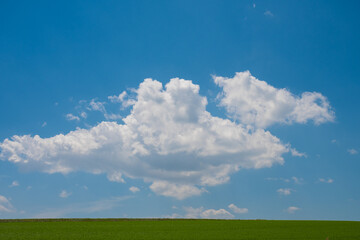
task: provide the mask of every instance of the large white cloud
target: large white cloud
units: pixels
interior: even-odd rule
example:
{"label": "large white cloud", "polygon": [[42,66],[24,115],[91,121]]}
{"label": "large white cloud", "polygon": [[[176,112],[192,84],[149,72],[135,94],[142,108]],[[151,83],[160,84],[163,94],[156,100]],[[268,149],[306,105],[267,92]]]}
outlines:
{"label": "large white cloud", "polygon": [[[61,134],[48,138],[42,138],[37,135],[14,136],[0,143],[1,152],[0,158],[14,163],[26,170],[35,170],[50,173],[60,172],[64,174],[75,171],[83,171],[96,174],[106,173],[110,181],[124,182],[124,177],[133,178],[140,178],[151,184],[150,189],[158,194],[183,199],[206,191],[206,186],[213,186],[227,182],[232,174],[242,168],[259,168],[270,167],[274,164],[283,164],[282,154],[289,151],[289,145],[283,143],[269,132],[259,128],[246,127],[242,124],[230,120],[212,116],[206,109],[207,99],[199,94],[199,86],[194,84],[190,81],[174,78],[164,86],[159,82],[151,79],[145,79],[135,91],[137,97],[131,100],[131,113],[123,119],[124,124],[105,121],[89,129],[78,129],[67,134]],[[226,79],[216,77],[215,81],[226,89]]]}
{"label": "large white cloud", "polygon": [[335,116],[327,99],[321,93],[313,92],[306,92],[302,93],[301,97],[295,95],[285,89],[278,89],[270,85],[264,81],[261,81],[252,76],[248,70],[244,72],[239,72],[232,78],[228,78],[217,76],[213,77],[216,84],[223,88],[223,92],[218,95],[220,101],[220,105],[224,106],[229,114],[235,119],[245,124],[252,125],[256,127],[264,128],[275,123],[284,123],[288,124],[295,123],[305,123],[311,120],[316,124],[320,124],[329,121],[333,121]]}

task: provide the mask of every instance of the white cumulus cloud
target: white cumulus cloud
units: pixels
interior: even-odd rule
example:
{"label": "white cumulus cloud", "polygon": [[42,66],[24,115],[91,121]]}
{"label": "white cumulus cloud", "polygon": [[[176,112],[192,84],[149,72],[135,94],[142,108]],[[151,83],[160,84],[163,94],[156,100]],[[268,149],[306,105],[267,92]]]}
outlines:
{"label": "white cumulus cloud", "polygon": [[224,209],[217,209],[219,210],[214,209],[210,209],[204,210],[204,208],[202,207],[198,208],[188,207],[184,207],[185,213],[186,211],[185,217],[188,218],[197,219],[195,218],[212,219],[230,219],[234,218],[234,215],[233,215]]}
{"label": "white cumulus cloud", "polygon": [[335,116],[326,97],[319,93],[315,92],[304,92],[300,97],[293,94],[286,89],[278,89],[263,81],[261,81],[252,76],[248,70],[244,72],[239,72],[232,78],[228,78],[216,76],[213,78],[216,84],[223,88],[223,92],[218,95],[220,101],[220,105],[225,107],[230,116],[242,123],[252,125],[257,127],[264,128],[276,123],[283,123],[287,124],[296,123],[307,123],[310,119],[316,124],[320,124],[326,122],[333,121]]}
{"label": "white cumulus cloud", "polygon": [[240,208],[238,207],[234,204],[230,204],[229,206],[228,204],[228,208],[232,210],[233,212],[239,214],[243,214],[248,213],[248,209],[246,208]]}
{"label": "white cumulus cloud", "polygon": [[133,186],[128,189],[132,192],[135,193],[141,190],[137,187]]}
{"label": "white cumulus cloud", "polygon": [[234,215],[233,215],[224,209],[219,209],[217,210],[213,209],[209,209],[207,210],[206,210],[201,213],[201,217],[205,219],[230,219],[234,218]]}
{"label": "white cumulus cloud", "polygon": [[[319,113],[325,103],[320,101],[322,105],[315,103],[306,105],[314,108],[318,114],[307,114],[306,120],[297,120],[301,114],[296,110],[302,100],[283,90],[278,90],[261,81],[265,88],[263,92],[256,90],[260,101],[268,102],[279,91],[290,99],[295,98],[294,110],[284,112],[291,112],[290,116],[297,115],[294,119],[285,116],[283,109],[274,110],[272,105],[266,105],[270,110],[263,109],[252,118],[252,111],[241,110],[231,111],[233,104],[238,104],[240,109],[247,109],[240,106],[244,101],[238,101],[229,88],[230,84],[241,93],[250,89],[247,85],[256,83],[251,89],[256,88],[260,81],[253,78],[249,72],[244,72],[231,79],[216,77],[215,82],[224,88],[221,101],[240,122],[236,122],[229,119],[212,116],[206,109],[207,99],[199,94],[199,86],[190,81],[177,78],[172,79],[164,86],[156,80],[145,79],[134,92],[136,96],[132,101],[130,114],[123,118],[123,124],[106,121],[88,129],[79,128],[66,134],[59,134],[49,138],[42,138],[37,135],[14,136],[0,143],[0,158],[14,163],[24,170],[66,174],[75,171],[82,171],[97,174],[106,173],[110,181],[125,182],[124,178],[142,179],[150,185],[150,189],[157,194],[181,199],[207,192],[206,187],[222,184],[228,181],[231,175],[243,168],[252,168],[256,169],[270,167],[275,164],[284,164],[283,154],[290,151],[289,144],[285,144],[269,132],[261,128],[253,128],[245,125],[255,122],[259,126],[265,126],[273,122],[293,121],[304,122],[308,119],[312,119],[317,123],[323,122],[327,115]],[[91,109],[106,113],[104,103],[92,100],[89,105]],[[262,93],[272,89],[269,99],[262,99]],[[238,111],[242,111],[250,117],[243,118]],[[243,85],[243,75],[247,76],[247,84]],[[280,100],[276,96],[272,102],[276,105]],[[257,98],[249,94],[249,102]],[[253,107],[262,106],[256,102]],[[228,102],[229,97],[236,100]]]}

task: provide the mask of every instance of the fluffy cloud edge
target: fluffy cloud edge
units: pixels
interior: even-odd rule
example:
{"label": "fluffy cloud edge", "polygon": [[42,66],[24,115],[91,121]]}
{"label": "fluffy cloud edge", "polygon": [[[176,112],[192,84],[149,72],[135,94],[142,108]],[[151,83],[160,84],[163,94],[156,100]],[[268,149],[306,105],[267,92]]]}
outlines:
{"label": "fluffy cloud edge", "polygon": [[316,92],[304,92],[300,96],[296,96],[286,89],[278,89],[263,81],[259,80],[253,76],[249,71],[237,72],[233,78],[229,78],[218,76],[213,76],[214,81],[218,86],[222,88],[222,92],[217,95],[220,102],[220,106],[223,106],[232,118],[246,124],[260,128],[265,128],[276,123],[290,124],[295,123],[299,123],[303,124],[312,121],[317,125],[327,122],[333,122],[335,118],[335,114],[327,98],[320,93]]}
{"label": "fluffy cloud edge", "polygon": [[[163,87],[162,83],[152,79],[145,79],[133,93],[137,94],[135,99],[125,100],[127,95],[125,91],[118,96],[112,96],[108,99],[113,102],[120,102],[131,101],[132,110],[127,117],[123,118],[124,124],[119,124],[115,122],[102,122],[89,129],[77,129],[65,135],[61,134],[48,138],[42,138],[37,135],[14,136],[10,139],[5,139],[0,145],[0,158],[14,163],[27,170],[35,170],[50,173],[58,172],[65,174],[75,171],[83,171],[96,174],[106,173],[110,181],[125,183],[124,177],[141,178],[150,184],[150,189],[157,194],[176,198],[180,200],[193,196],[198,196],[207,191],[204,186],[214,186],[225,183],[230,179],[230,175],[244,168],[258,168],[270,167],[274,164],[284,164],[283,154],[290,151],[295,156],[304,156],[289,145],[283,143],[269,132],[261,128],[249,128],[240,123],[226,119],[212,116],[206,109],[207,99],[199,94],[200,87],[189,80],[174,78]],[[99,111],[106,114],[105,103],[92,99],[88,107],[92,111]],[[252,77],[249,72],[239,73],[244,74],[256,83],[274,92],[281,91]],[[227,91],[226,78],[216,77],[215,82],[223,88],[223,94]],[[293,97],[290,92],[284,94]]]}

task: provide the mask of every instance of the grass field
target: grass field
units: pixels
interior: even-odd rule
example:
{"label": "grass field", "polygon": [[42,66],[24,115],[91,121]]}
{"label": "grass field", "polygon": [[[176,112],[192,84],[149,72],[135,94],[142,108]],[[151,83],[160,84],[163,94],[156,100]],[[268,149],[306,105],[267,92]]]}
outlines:
{"label": "grass field", "polygon": [[347,239],[351,240],[360,239],[360,222],[340,221],[281,221],[259,220],[152,220],[136,219],[132,220],[120,219],[62,219],[57,220],[0,220],[0,240],[15,239],[44,239],[48,240],[55,239],[143,239],[224,239],[257,239],[261,240],[270,239],[282,239],[286,240],[299,239],[307,240],[316,239],[342,240]]}

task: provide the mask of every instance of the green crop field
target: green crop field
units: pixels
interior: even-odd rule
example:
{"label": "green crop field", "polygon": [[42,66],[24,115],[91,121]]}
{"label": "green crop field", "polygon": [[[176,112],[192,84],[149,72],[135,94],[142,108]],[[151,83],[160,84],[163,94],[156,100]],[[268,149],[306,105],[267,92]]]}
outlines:
{"label": "green crop field", "polygon": [[299,239],[307,240],[316,239],[342,240],[347,239],[351,240],[360,239],[360,222],[342,221],[283,221],[261,220],[167,220],[163,219],[159,220],[133,219],[134,220],[122,219],[60,219],[56,220],[0,220],[0,240],[15,239],[86,239],[154,239],[158,240],[165,239],[249,239],[255,240],[276,239],[292,240]]}

